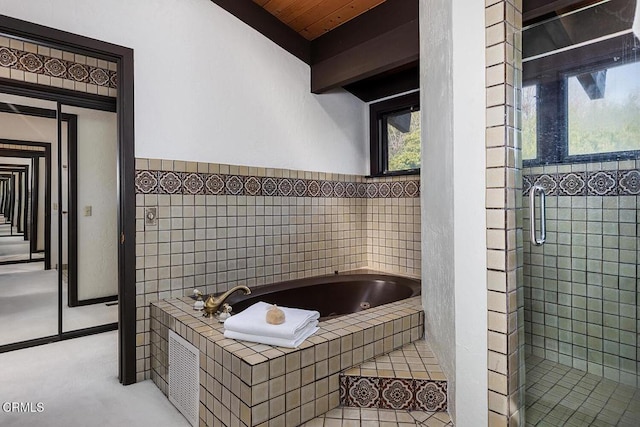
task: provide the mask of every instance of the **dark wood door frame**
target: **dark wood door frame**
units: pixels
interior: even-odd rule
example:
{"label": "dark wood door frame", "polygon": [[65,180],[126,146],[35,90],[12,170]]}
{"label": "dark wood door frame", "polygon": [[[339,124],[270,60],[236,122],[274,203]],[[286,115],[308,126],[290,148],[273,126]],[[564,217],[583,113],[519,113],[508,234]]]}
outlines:
{"label": "dark wood door frame", "polygon": [[[116,62],[118,75],[117,102],[118,130],[118,224],[120,239],[118,254],[119,331],[119,381],[124,384],[136,383],[136,324],[135,271],[135,196],[134,113],[134,82],[133,53],[132,49],[9,17],[0,15],[0,32],[25,38],[40,43],[73,52]],[[86,106],[91,100],[101,99],[102,97],[55,88],[47,88],[37,85],[25,83],[18,83],[4,79],[0,83],[2,89],[18,92],[23,95],[30,93],[70,105]],[[59,339],[73,336],[61,334]]]}
{"label": "dark wood door frame", "polygon": [[[45,151],[10,149],[0,148],[0,156],[5,157],[16,157],[38,159],[44,156],[45,162],[45,206],[51,206],[51,143],[16,140],[0,139],[0,144],[21,145],[37,147],[41,147]],[[49,237],[51,234],[51,214],[50,209],[44,209],[45,221],[45,230],[44,269],[48,271],[51,267],[51,250],[50,246],[51,242]],[[37,222],[38,202],[37,192],[32,190],[32,219]],[[37,252],[37,227],[35,227],[36,233],[31,243],[32,252]],[[0,111],[2,111],[2,104],[0,104]],[[40,164],[37,160],[34,164]],[[40,173],[38,165],[38,174]]]}

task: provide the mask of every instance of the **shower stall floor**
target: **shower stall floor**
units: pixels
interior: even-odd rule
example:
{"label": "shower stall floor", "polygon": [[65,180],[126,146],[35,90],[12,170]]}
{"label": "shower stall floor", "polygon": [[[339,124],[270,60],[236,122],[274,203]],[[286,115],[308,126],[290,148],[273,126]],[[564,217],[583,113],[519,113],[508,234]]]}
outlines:
{"label": "shower stall floor", "polygon": [[596,375],[535,356],[529,356],[526,360],[526,426],[542,426],[546,427],[569,426],[581,427],[586,426],[624,426],[635,427],[640,426],[640,389],[613,381]]}

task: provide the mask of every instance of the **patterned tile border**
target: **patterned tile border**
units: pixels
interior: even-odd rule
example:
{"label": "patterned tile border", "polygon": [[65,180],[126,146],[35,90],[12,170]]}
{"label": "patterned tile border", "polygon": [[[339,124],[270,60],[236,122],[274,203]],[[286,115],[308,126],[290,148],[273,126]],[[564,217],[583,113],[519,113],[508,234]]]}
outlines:
{"label": "patterned tile border", "polygon": [[[0,69],[8,70],[3,77],[15,78],[13,72],[30,73],[34,75],[46,76],[46,82],[42,82],[38,76],[37,83],[41,84],[54,85],[52,79],[59,79],[59,82],[68,81],[77,90],[76,84],[83,84],[92,85],[103,90],[116,89],[118,85],[117,65],[112,62],[45,47],[0,36]],[[19,80],[26,80],[20,76]],[[9,75],[9,70],[13,70]]]}
{"label": "patterned tile border", "polygon": [[0,47],[0,67],[15,69],[28,72],[72,80],[78,82],[88,83],[111,88],[117,88],[117,72],[95,66],[91,66],[61,59],[5,47]]}
{"label": "patterned tile border", "polygon": [[632,170],[618,170],[587,172],[573,172],[554,174],[545,174],[527,175],[523,176],[523,195],[528,195],[530,188],[534,185],[539,185],[543,187],[547,195],[572,196],[609,196],[640,195],[640,170],[634,169]]}
{"label": "patterned tile border", "polygon": [[0,142],[0,149],[10,149],[15,150],[30,151],[45,152],[47,148],[40,146],[19,145],[13,144],[1,144]]}
{"label": "patterned tile border", "polygon": [[340,375],[340,401],[343,406],[366,408],[373,408],[402,410],[447,411],[447,381],[398,378],[386,378],[346,375]]}
{"label": "patterned tile border", "polygon": [[388,182],[365,183],[287,178],[265,177],[187,172],[139,170],[136,172],[135,185],[137,194],[173,194],[196,195],[230,195],[263,196],[345,198],[419,198],[420,194],[419,180]]}

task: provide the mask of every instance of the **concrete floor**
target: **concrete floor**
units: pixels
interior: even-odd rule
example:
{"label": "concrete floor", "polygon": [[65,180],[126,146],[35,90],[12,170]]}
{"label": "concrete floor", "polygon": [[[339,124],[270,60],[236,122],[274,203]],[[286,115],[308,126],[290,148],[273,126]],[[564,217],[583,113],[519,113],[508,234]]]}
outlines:
{"label": "concrete floor", "polygon": [[[38,338],[56,335],[58,330],[58,272],[54,270],[42,271],[42,263],[28,263],[0,267],[0,345],[12,343]],[[63,287],[63,331],[70,331],[88,327],[118,322],[118,305],[108,306],[104,303],[70,308],[67,304],[66,282]]]}
{"label": "concrete floor", "polygon": [[44,259],[44,253],[35,253],[30,256],[30,242],[24,240],[24,235],[18,235],[17,227],[12,227],[11,224],[5,223],[5,218],[0,214],[0,262],[22,261],[32,259]]}
{"label": "concrete floor", "polygon": [[[24,241],[23,236],[11,236],[7,235],[5,236],[0,236],[0,262],[24,261],[30,259],[30,241]],[[36,253],[31,256],[31,259],[44,259],[44,253]]]}
{"label": "concrete floor", "polygon": [[[44,426],[85,427],[91,425],[106,427],[186,427],[190,425],[151,381],[146,381],[125,387],[119,384],[117,377],[118,370],[117,359],[117,331],[96,335],[0,354],[0,425],[4,427],[21,427]],[[35,412],[21,413],[6,411],[6,402],[32,403]],[[43,411],[37,412],[37,403],[42,403]]]}

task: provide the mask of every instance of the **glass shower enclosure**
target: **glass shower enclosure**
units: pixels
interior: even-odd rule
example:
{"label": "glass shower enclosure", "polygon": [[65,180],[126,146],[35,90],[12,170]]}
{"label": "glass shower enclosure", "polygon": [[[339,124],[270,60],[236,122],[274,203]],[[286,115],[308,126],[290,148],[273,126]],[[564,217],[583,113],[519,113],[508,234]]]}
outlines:
{"label": "glass shower enclosure", "polygon": [[595,3],[524,28],[522,34],[523,70],[520,96],[523,196],[525,338],[526,366],[526,425],[640,425],[640,363],[638,345],[640,322],[638,303],[640,245],[638,204],[640,197],[640,20],[635,1],[608,0]]}

